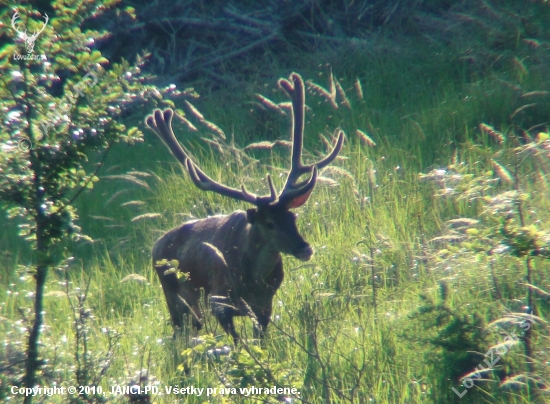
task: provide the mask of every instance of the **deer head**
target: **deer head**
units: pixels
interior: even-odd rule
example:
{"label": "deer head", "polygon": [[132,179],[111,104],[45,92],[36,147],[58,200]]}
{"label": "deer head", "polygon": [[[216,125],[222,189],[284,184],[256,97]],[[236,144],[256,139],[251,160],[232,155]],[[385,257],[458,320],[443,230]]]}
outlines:
{"label": "deer head", "polygon": [[30,35],[27,32],[27,30],[21,31],[16,27],[16,22],[19,17],[18,11],[16,11],[12,18],[12,27],[20,36],[25,42],[27,53],[32,53],[34,50],[35,41],[43,30],[44,30],[49,20],[48,16],[45,12],[45,18],[44,16],[45,21],[42,27],[39,31],[35,31],[34,34]]}

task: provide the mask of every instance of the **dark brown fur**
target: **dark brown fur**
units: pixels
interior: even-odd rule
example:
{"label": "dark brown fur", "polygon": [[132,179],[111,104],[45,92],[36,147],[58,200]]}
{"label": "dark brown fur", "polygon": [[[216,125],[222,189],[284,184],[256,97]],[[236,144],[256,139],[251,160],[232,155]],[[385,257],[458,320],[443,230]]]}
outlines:
{"label": "dark brown fur", "polygon": [[296,228],[294,214],[285,209],[274,210],[266,208],[250,209],[246,212],[238,211],[226,216],[216,216],[200,220],[188,222],[168,232],[157,241],[153,249],[153,263],[163,260],[177,260],[181,271],[189,275],[185,281],[179,281],[174,271],[164,274],[169,266],[156,266],[163,287],[173,324],[177,327],[183,327],[185,315],[192,313],[194,327],[200,329],[202,316],[199,307],[200,291],[202,287],[206,296],[211,296],[212,310],[226,332],[238,339],[233,323],[233,316],[250,315],[250,309],[257,321],[255,325],[255,335],[261,335],[266,329],[271,317],[273,297],[280,286],[284,277],[281,252],[293,254],[303,259],[309,259],[312,253],[311,247],[300,235]]}

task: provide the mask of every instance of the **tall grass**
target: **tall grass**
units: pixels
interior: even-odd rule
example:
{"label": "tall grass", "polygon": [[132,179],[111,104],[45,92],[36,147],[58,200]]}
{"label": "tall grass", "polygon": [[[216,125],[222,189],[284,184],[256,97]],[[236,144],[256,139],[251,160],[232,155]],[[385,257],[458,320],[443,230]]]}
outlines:
{"label": "tall grass", "polygon": [[[507,312],[521,310],[526,289],[518,284],[525,270],[520,260],[506,257],[497,261],[449,241],[446,251],[434,238],[445,233],[448,220],[483,215],[483,205],[478,199],[435,197],[437,189],[418,175],[455,164],[474,178],[492,172],[491,159],[510,154],[510,146],[499,146],[477,126],[484,121],[501,129],[510,125],[510,116],[522,104],[521,94],[502,81],[497,71],[473,80],[465,65],[425,51],[399,57],[379,55],[353,67],[353,75],[336,75],[349,99],[350,108],[338,97],[338,110],[319,94],[307,94],[306,149],[314,154],[325,149],[318,133],[328,138],[333,128],[340,126],[348,133],[341,160],[325,171],[309,203],[296,211],[300,230],[317,252],[307,265],[285,256],[285,280],[274,301],[274,310],[263,356],[254,351],[279,384],[298,385],[305,402],[414,403],[459,401],[450,388],[461,386],[448,369],[463,363],[458,347],[438,345],[447,323],[434,324],[425,313],[444,311],[467,327],[479,316],[483,328]],[[96,241],[87,245],[67,246],[75,256],[68,267],[56,269],[48,282],[46,298],[46,324],[42,340],[46,362],[42,376],[45,384],[73,385],[80,360],[104,387],[136,383],[210,387],[262,382],[260,375],[246,375],[246,360],[192,356],[189,350],[198,340],[174,340],[162,289],[151,264],[150,250],[156,238],[183,221],[246,208],[240,203],[196,189],[155,135],[148,134],[144,143],[130,148],[116,144],[108,157],[102,180],[78,205],[82,229]],[[175,128],[205,172],[233,187],[244,181],[249,190],[265,191],[265,173],[271,172],[279,188],[289,163],[288,149],[276,146],[250,151],[251,159],[243,159],[241,145],[263,140],[288,139],[289,120],[262,106],[251,95],[237,103],[226,102],[232,96],[208,97],[199,105],[206,118],[220,126],[229,137],[221,154],[201,141],[201,137],[214,138],[205,126],[189,138],[182,126]],[[3,223],[1,285],[5,291],[0,298],[0,330],[4,348],[0,358],[6,380],[17,371],[32,293],[29,275],[24,272],[29,252],[16,240],[16,224]],[[498,387],[497,377],[487,376],[491,380],[470,390],[460,402],[530,403],[529,383]],[[547,168],[538,168],[541,178],[532,177],[533,170],[522,172],[521,188],[530,195],[529,216],[542,228],[549,228]],[[525,371],[521,348],[511,348],[498,371],[501,378]],[[231,346],[231,351],[244,353],[243,348],[234,347],[211,316],[207,314],[205,331],[198,335],[214,334],[217,346]],[[485,327],[472,342],[482,353],[499,342],[499,332]],[[534,72],[521,80],[524,91],[550,90],[541,80],[544,74]],[[250,402],[246,397],[185,397],[188,403]],[[536,259],[536,279],[544,290],[549,268],[547,261]],[[324,70],[302,75],[328,89],[330,75]],[[75,357],[77,338],[86,339],[87,362]],[[237,327],[245,339],[251,336],[251,320],[237,319]],[[285,101],[270,83],[260,92],[276,102]],[[541,352],[549,348],[541,330],[535,343]],[[377,145],[371,148],[355,130],[359,129]],[[154,396],[158,402],[177,402],[174,396]],[[507,185],[496,183],[486,191],[494,194]],[[542,373],[537,388],[542,391],[549,381]],[[541,297],[539,316],[546,314],[547,304]],[[355,90],[357,76],[362,86],[363,97]],[[472,370],[465,367],[454,370],[462,375]],[[191,369],[179,365],[190,359]],[[537,119],[534,112],[523,120]],[[544,351],[536,357],[542,362]]]}

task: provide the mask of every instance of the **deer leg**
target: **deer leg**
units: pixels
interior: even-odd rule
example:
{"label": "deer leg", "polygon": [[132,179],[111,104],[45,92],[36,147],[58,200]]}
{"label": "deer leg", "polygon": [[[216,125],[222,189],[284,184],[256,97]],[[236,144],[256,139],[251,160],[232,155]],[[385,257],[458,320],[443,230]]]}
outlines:
{"label": "deer leg", "polygon": [[271,318],[271,313],[272,309],[270,304],[269,307],[265,309],[260,312],[255,314],[257,322],[255,322],[253,330],[253,338],[258,338],[262,339],[265,338],[265,334],[269,323]]}
{"label": "deer leg", "polygon": [[180,305],[185,306],[185,310],[190,314],[192,319],[192,323],[195,329],[200,330],[203,326],[202,321],[202,317],[199,306],[200,294],[200,290],[193,288],[189,283],[185,282],[180,285],[178,294],[180,298]]}
{"label": "deer leg", "polygon": [[211,308],[212,306],[212,311],[225,332],[229,334],[233,337],[235,344],[237,344],[240,338],[238,334],[235,329],[233,318],[237,309],[232,305],[232,304],[229,298],[220,296],[210,297]]}
{"label": "deer leg", "polygon": [[179,282],[175,274],[164,274],[165,271],[171,268],[167,266],[165,267],[156,268],[158,273],[166,300],[173,326],[176,328],[183,329],[185,315],[189,313],[189,308],[180,300],[182,299],[179,293]]}
{"label": "deer leg", "polygon": [[234,342],[236,345],[239,341],[240,337],[238,333],[236,332],[233,319],[233,312],[229,313],[226,312],[224,315],[218,316],[217,318],[225,332],[229,334],[233,337]]}

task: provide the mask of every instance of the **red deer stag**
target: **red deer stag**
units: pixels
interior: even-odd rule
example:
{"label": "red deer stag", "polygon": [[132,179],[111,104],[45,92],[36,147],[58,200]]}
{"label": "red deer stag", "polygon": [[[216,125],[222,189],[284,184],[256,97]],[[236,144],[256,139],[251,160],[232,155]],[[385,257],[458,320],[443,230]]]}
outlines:
{"label": "red deer stag", "polygon": [[[305,93],[303,79],[294,72],[289,80],[279,79],[279,85],[292,99],[292,120],[293,130],[291,168],[282,192],[277,196],[271,177],[266,176],[271,195],[257,196],[247,191],[243,185],[240,189],[230,188],[211,179],[191,161],[176,139],[171,127],[173,113],[172,109],[156,110],[146,118],[146,123],[164,142],[175,157],[187,170],[194,184],[201,189],[253,204],[255,208],[224,215],[186,222],[163,235],[154,245],[152,253],[153,264],[160,278],[173,324],[177,328],[182,328],[187,314],[191,315],[194,328],[202,328],[202,316],[199,309],[200,289],[204,289],[205,296],[209,296],[213,313],[225,331],[231,335],[236,343],[239,338],[234,326],[233,317],[248,315],[254,319],[254,337],[263,336],[271,317],[273,297],[283,281],[282,253],[290,254],[303,261],[310,260],[314,250],[298,232],[295,215],[290,210],[306,203],[316,183],[318,171],[333,161],[341,150],[344,138],[343,132],[339,131],[337,142],[330,154],[316,164],[304,165],[301,160],[303,141]],[[184,280],[180,280],[168,264],[156,264],[165,261],[178,260],[178,269],[189,276]],[[309,174],[309,179],[298,181],[303,174]]]}

